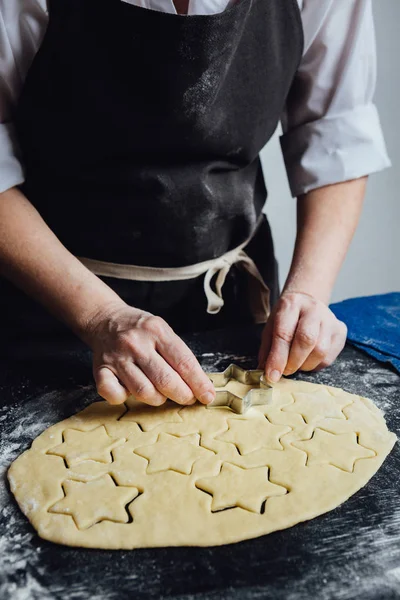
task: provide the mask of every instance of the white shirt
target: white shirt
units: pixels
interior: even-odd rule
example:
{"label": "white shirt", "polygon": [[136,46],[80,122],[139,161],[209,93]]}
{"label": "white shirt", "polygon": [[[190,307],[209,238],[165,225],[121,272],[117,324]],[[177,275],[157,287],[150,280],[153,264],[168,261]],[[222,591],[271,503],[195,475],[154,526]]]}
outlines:
{"label": "white shirt", "polygon": [[[376,80],[376,52],[371,0],[297,0],[301,11],[305,40],[304,54],[282,116],[283,134],[281,143],[292,193],[296,196],[321,186],[361,177],[390,166],[377,111],[373,102]],[[23,167],[19,159],[18,144],[12,125],[12,113],[28,70],[44,36],[48,20],[47,0],[0,0],[0,192],[24,181]],[[221,13],[237,0],[189,0],[189,15]],[[141,7],[176,14],[173,0],[114,0],[127,2]]]}

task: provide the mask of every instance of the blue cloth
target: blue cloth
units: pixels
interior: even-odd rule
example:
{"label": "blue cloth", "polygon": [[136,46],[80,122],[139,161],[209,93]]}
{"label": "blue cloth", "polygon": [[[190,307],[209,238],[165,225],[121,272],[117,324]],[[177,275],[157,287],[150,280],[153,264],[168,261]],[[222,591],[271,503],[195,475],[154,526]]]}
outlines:
{"label": "blue cloth", "polygon": [[400,293],[390,293],[388,294],[350,299],[330,306],[336,317],[345,322],[348,328],[348,340],[354,345],[382,362],[389,363],[400,373]]}

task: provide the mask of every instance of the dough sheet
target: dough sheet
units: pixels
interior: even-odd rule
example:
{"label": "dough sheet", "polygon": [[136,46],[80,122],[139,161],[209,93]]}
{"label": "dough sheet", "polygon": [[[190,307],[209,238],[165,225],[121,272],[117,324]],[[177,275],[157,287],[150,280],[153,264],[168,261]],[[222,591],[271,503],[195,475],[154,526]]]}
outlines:
{"label": "dough sheet", "polygon": [[[379,468],[397,440],[388,430],[383,415],[371,401],[335,388],[291,380],[283,380],[269,391],[266,405],[253,407],[242,416],[225,407],[207,408],[199,404],[184,407],[168,402],[162,407],[154,409],[140,404],[132,398],[125,405],[113,407],[102,401],[94,403],[81,412],[47,429],[33,443],[10,467],[8,475],[11,488],[20,507],[42,538],[61,544],[106,549],[129,549],[143,547],[220,545],[256,537],[289,527],[332,510],[364,486]],[[251,388],[231,379],[225,388],[242,397]]]}

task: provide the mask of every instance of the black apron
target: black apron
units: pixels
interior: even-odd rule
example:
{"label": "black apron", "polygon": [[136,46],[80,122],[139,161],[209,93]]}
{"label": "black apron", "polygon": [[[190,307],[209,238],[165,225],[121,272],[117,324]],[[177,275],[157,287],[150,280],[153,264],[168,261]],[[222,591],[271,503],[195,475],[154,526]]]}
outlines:
{"label": "black apron", "polygon": [[[120,0],[51,0],[47,33],[28,74],[14,118],[26,175],[23,191],[61,241],[74,255],[112,262],[160,267],[180,267],[215,258],[239,245],[254,232],[267,196],[259,154],[274,132],[302,54],[303,32],[297,0],[241,0],[221,14],[202,16],[179,16],[136,7]],[[128,303],[162,315],[178,330],[218,327],[250,320],[244,275],[233,267],[224,288],[225,305],[219,315],[206,315],[201,281],[148,284],[106,280]],[[10,330],[44,330],[42,310],[3,280],[1,297],[11,310]],[[252,255],[275,299],[277,292],[277,270],[269,226],[264,220],[246,251]]]}

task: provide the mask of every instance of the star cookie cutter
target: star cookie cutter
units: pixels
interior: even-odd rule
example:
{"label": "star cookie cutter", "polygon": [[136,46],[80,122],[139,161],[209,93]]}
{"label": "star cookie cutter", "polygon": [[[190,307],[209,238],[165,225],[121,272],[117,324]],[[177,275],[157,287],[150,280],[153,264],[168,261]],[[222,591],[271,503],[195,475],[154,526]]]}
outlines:
{"label": "star cookie cutter", "polygon": [[224,372],[216,373],[206,373],[216,388],[221,388],[227,385],[229,381],[233,380],[246,385],[259,385],[249,391],[242,397],[235,394],[228,390],[220,390],[216,389],[216,396],[213,402],[206,406],[207,408],[220,407],[227,407],[239,414],[243,414],[252,406],[268,404],[271,397],[272,386],[266,381],[262,370],[245,370],[231,363]]}

